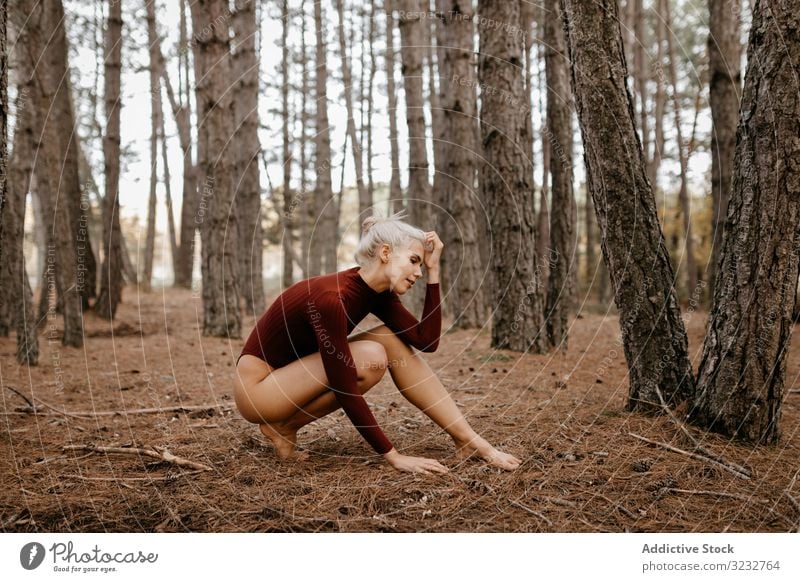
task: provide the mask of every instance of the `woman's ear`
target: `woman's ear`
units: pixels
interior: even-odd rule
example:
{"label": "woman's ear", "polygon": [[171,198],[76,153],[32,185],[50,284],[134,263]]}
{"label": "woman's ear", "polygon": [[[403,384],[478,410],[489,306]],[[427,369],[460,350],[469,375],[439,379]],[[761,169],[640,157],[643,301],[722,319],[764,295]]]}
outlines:
{"label": "woman's ear", "polygon": [[388,263],[391,253],[391,246],[387,243],[383,243],[380,248],[379,253],[379,257],[383,263]]}

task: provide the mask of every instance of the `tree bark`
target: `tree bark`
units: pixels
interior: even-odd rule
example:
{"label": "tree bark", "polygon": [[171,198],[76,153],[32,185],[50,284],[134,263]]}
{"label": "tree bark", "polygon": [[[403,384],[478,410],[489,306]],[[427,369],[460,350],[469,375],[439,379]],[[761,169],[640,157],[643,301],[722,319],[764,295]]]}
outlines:
{"label": "tree bark", "polygon": [[90,203],[86,189],[82,184],[79,171],[79,151],[81,144],[76,125],[68,58],[69,46],[66,33],[64,7],[61,0],[53,0],[45,4],[49,10],[48,19],[52,24],[52,35],[47,50],[53,77],[56,83],[55,93],[54,114],[59,122],[58,131],[60,142],[60,182],[68,208],[75,243],[78,290],[84,310],[89,307],[89,301],[96,297],[97,274],[97,266],[89,229],[89,215]]}
{"label": "tree bark", "polygon": [[797,121],[800,117],[800,101],[797,96],[797,64],[800,60],[800,16],[794,3],[786,0],[757,0],[753,13],[740,118],[737,133],[733,180],[715,290],[698,375],[698,387],[692,415],[697,422],[726,435],[757,443],[776,443],[780,435],[779,425],[798,276],[800,219],[800,141],[797,136]]}
{"label": "tree bark", "polygon": [[283,187],[282,191],[283,205],[283,226],[282,239],[283,253],[282,288],[286,289],[293,284],[293,263],[292,254],[294,239],[293,197],[291,188],[292,160],[290,137],[290,126],[289,89],[290,80],[289,69],[289,50],[288,41],[290,17],[288,0],[283,0],[282,9],[282,30],[281,45],[282,55],[281,72],[282,82],[281,89],[283,126],[282,131]]}
{"label": "tree bark", "polygon": [[741,0],[709,0],[710,32],[707,44],[710,77],[709,90],[712,121],[711,144],[711,186],[713,206],[713,229],[712,252],[708,270],[709,293],[713,295],[723,233],[725,229],[728,201],[731,191],[736,140],[736,129],[739,107],[739,95],[741,88],[741,71],[740,16]]}
{"label": "tree bark", "polygon": [[656,90],[654,98],[654,120],[653,153],[647,163],[647,169],[648,179],[658,201],[658,174],[665,144],[663,125],[665,106],[665,95],[664,86],[665,77],[663,68],[664,58],[664,47],[666,32],[666,28],[663,16],[664,12],[663,7],[664,0],[656,0],[657,8],[656,40],[657,48],[656,64],[653,69],[653,75],[656,85]]}
{"label": "tree bark", "polygon": [[314,1],[314,15],[316,39],[316,103],[315,170],[316,179],[315,194],[315,215],[319,221],[312,234],[309,270],[311,277],[325,272],[335,272],[337,263],[336,251],[337,227],[335,203],[332,190],[330,130],[327,107],[327,67],[325,34],[321,1]]}
{"label": "tree bark", "polygon": [[442,91],[442,104],[444,111],[442,149],[443,168],[436,171],[442,174],[442,207],[449,211],[448,228],[443,229],[445,236],[444,256],[447,274],[447,293],[453,320],[452,327],[462,329],[477,328],[485,323],[487,304],[482,280],[483,271],[479,247],[481,239],[478,217],[479,199],[475,187],[479,146],[475,140],[474,122],[477,117],[476,73],[474,63],[473,41],[475,30],[472,2],[468,0],[446,0],[441,17],[443,64],[447,76],[440,76],[440,83],[448,88]]}
{"label": "tree bark", "polygon": [[674,277],[657,216],[653,194],[645,173],[644,156],[635,126],[633,105],[626,87],[626,70],[616,0],[603,0],[593,3],[571,0],[563,0],[562,9],[571,63],[573,91],[584,144],[587,175],[587,187],[593,198],[601,233],[603,255],[609,271],[620,316],[622,339],[630,376],[628,409],[660,411],[659,391],[669,406],[675,406],[692,395],[694,382],[687,351],[687,338],[672,284]]}
{"label": "tree bark", "polygon": [[487,242],[491,247],[492,304],[494,308],[491,347],[521,351],[544,352],[542,302],[536,253],[531,162],[525,154],[524,140],[533,138],[526,132],[524,80],[524,41],[521,35],[519,1],[478,0],[480,50],[478,77],[482,89],[480,116],[484,163],[481,168],[480,185],[483,204],[489,215]]}
{"label": "tree bark", "polygon": [[[56,84],[51,64],[47,56],[47,40],[53,38],[56,24],[48,19],[49,15],[41,3],[30,0],[21,0],[19,6],[26,19],[17,43],[20,48],[20,58],[27,62],[20,68],[31,73],[25,88],[26,93],[31,95],[30,112],[32,117],[34,160],[33,170],[47,228],[46,278],[42,284],[58,291],[64,319],[64,333],[61,340],[64,345],[78,347],[83,346],[83,333],[80,297],[77,292],[76,254],[69,208],[64,201],[65,197],[59,188],[60,170],[59,158],[60,142],[58,125],[60,121],[51,113],[55,106]],[[54,331],[55,312],[47,310],[50,332]]]}
{"label": "tree bark", "polygon": [[159,42],[156,26],[155,13],[155,0],[145,0],[146,17],[148,33],[151,122],[150,153],[150,187],[148,207],[144,262],[140,280],[145,291],[151,290],[155,244],[155,230],[157,199],[158,169],[158,150],[159,134],[161,123],[159,118],[160,100],[160,67],[158,46]]}
{"label": "tree bark", "polygon": [[[28,187],[32,174],[32,166],[34,157],[30,107],[29,96],[21,85],[16,102],[16,120],[14,136],[14,147],[8,164],[4,165],[0,181],[0,187],[6,188],[3,197],[5,201],[0,229],[0,286],[3,290],[0,301],[2,311],[7,313],[9,325],[16,329],[17,347],[16,357],[19,364],[37,365],[39,355],[39,347],[32,301],[32,294],[25,266],[25,258],[23,252],[25,211]],[[7,93],[3,90],[3,123],[7,123]],[[7,85],[7,70],[5,60],[2,66],[3,83]],[[18,72],[18,78],[30,77],[30,70],[26,73]],[[9,158],[6,151],[3,162]],[[6,53],[1,51],[4,59]]]}
{"label": "tree bark", "polygon": [[[536,241],[536,250],[538,263],[540,284],[543,292],[547,289],[549,276],[550,222],[549,204],[550,194],[550,179],[551,157],[550,141],[547,136],[547,126],[544,122],[541,129],[542,159],[542,184],[539,194],[539,209],[536,215],[537,234]],[[546,111],[543,98],[547,91],[545,76],[545,67],[540,67],[538,78],[539,92],[538,103],[540,112]],[[545,46],[544,37],[544,20],[547,16],[543,5],[540,15],[540,20],[538,26],[541,36],[539,40],[540,51],[539,58],[540,63],[544,61]]]}
{"label": "tree bark", "polygon": [[403,208],[403,198],[400,178],[399,155],[397,121],[397,97],[395,85],[394,17],[393,12],[393,0],[385,0],[386,26],[386,49],[385,53],[387,85],[389,128],[391,170],[389,203],[391,212],[397,212]]}
{"label": "tree bark", "polygon": [[[265,301],[263,283],[263,236],[261,222],[261,195],[259,158],[261,147],[258,135],[259,119],[258,105],[259,85],[259,62],[256,54],[255,41],[257,26],[254,1],[236,2],[236,11],[233,16],[233,24],[235,48],[233,59],[233,69],[236,88],[234,99],[235,125],[233,142],[235,162],[234,189],[234,205],[236,209],[239,233],[239,285],[247,311],[258,316],[265,308]],[[291,162],[284,165],[285,178],[284,196],[288,196]],[[292,230],[287,226],[284,237],[291,244]],[[291,259],[290,255],[288,279],[291,282]],[[284,82],[284,91],[288,91],[288,82]],[[288,27],[288,14],[283,21]],[[284,132],[288,132],[288,118]]]}
{"label": "tree bark", "polygon": [[559,0],[547,0],[545,23],[545,62],[547,85],[547,121],[545,137],[550,144],[551,157],[552,203],[550,218],[550,249],[547,257],[549,272],[545,314],[549,346],[566,352],[568,340],[568,317],[574,294],[572,275],[575,257],[575,226],[574,222],[575,204],[572,175],[572,143],[570,93],[565,41],[560,12]]}
{"label": "tree bark", "polygon": [[105,99],[106,129],[103,141],[105,178],[105,188],[103,222],[105,252],[100,280],[100,291],[95,307],[96,313],[101,317],[113,320],[122,294],[122,286],[123,254],[120,222],[119,191],[120,159],[121,57],[122,33],[121,0],[108,0],[109,9],[105,42],[105,84],[104,89]]}
{"label": "tree bark", "polygon": [[423,49],[424,33],[423,28],[428,22],[422,18],[421,14],[428,11],[420,0],[400,0],[399,27],[401,35],[401,48],[402,70],[406,100],[406,114],[408,129],[409,167],[408,198],[409,219],[416,226],[426,225],[429,211],[427,206],[430,200],[429,166],[427,153],[424,108],[423,81]]}
{"label": "tree bark", "polygon": [[239,237],[237,213],[234,209],[234,188],[233,175],[235,155],[231,138],[234,132],[232,98],[230,88],[232,82],[229,33],[230,16],[226,0],[198,0],[191,5],[195,54],[195,78],[198,114],[199,173],[202,186],[196,221],[200,226],[202,242],[201,272],[204,315],[203,335],[237,338],[241,335],[239,268]]}

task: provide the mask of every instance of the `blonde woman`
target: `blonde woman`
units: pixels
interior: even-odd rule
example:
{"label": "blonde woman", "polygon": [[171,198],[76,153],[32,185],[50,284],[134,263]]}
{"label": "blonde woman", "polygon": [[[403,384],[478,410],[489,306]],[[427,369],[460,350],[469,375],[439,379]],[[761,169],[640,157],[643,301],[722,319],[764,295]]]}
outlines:
{"label": "blonde woman", "polygon": [[[435,232],[425,232],[404,222],[400,213],[385,218],[369,217],[362,222],[362,237],[355,256],[358,267],[301,281],[286,289],[271,305],[250,333],[237,364],[234,396],[237,407],[246,420],[260,425],[261,432],[272,441],[279,457],[304,459],[308,454],[295,451],[298,429],[341,407],[368,444],[396,470],[425,473],[443,473],[449,470],[435,459],[403,455],[394,448],[377,423],[362,395],[381,380],[387,369],[402,395],[453,437],[458,457],[462,459],[475,455],[502,469],[514,470],[522,461],[493,447],[472,429],[450,396],[418,351],[431,353],[438,348],[441,325],[439,282],[439,262],[444,245]],[[426,297],[420,322],[404,308],[398,296],[405,293],[423,277],[423,264],[427,274]],[[349,338],[348,334],[369,313],[375,314],[385,324]]]}

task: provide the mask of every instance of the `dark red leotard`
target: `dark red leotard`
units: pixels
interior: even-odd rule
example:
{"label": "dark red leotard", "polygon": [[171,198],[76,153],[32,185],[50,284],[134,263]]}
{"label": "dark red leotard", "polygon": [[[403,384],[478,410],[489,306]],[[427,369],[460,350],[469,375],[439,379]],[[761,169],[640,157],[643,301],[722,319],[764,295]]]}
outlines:
{"label": "dark red leotard", "polygon": [[399,337],[408,344],[424,352],[432,352],[437,349],[441,330],[441,318],[439,284],[427,284],[422,318],[420,322],[402,304],[397,294],[388,290],[380,293],[372,289],[359,274],[359,266],[341,272],[314,277],[294,284],[279,295],[259,320],[247,340],[241,353],[256,356],[277,369],[314,352],[320,352],[329,384],[341,406],[356,428],[377,453],[384,454],[393,448],[378,424],[357,387],[357,371],[346,337],[369,312],[375,314]]}

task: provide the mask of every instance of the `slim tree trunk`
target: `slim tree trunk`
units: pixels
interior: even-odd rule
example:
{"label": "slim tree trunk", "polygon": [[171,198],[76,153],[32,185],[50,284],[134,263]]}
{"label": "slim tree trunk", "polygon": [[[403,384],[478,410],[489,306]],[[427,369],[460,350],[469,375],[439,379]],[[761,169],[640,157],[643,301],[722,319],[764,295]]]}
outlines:
{"label": "slim tree trunk", "polygon": [[198,0],[191,5],[195,45],[196,88],[198,113],[199,172],[202,186],[197,218],[200,225],[202,241],[202,290],[204,314],[203,335],[234,338],[241,336],[240,302],[237,211],[233,210],[234,192],[233,174],[235,155],[231,138],[234,134],[232,97],[230,89],[232,80],[227,2],[223,0]]}
{"label": "slim tree trunk", "polygon": [[[541,288],[543,292],[548,288],[549,272],[550,226],[550,216],[549,209],[551,170],[551,144],[547,134],[547,126],[545,121],[541,129],[542,157],[542,185],[539,195],[539,210],[536,216],[537,233],[536,248]],[[539,110],[545,112],[543,96],[547,93],[544,67],[540,67],[538,80],[539,86]],[[545,44],[543,34],[546,12],[543,8],[541,14],[539,28],[542,32],[542,37],[540,41],[541,52],[539,61],[544,62]]]}
{"label": "slim tree trunk", "polygon": [[386,64],[389,128],[391,173],[390,184],[390,195],[389,200],[391,211],[396,212],[403,208],[403,200],[400,177],[397,119],[397,97],[395,85],[394,29],[393,0],[385,0],[386,26],[386,45],[385,58]]}
{"label": "slim tree trunk", "polygon": [[[681,109],[677,81],[676,58],[671,34],[667,34],[667,47],[669,66],[668,68],[672,87],[672,96],[680,172],[680,184],[679,197],[684,227],[688,295],[692,296],[697,290],[697,272],[691,223],[691,207],[688,190],[688,156],[686,144],[683,138],[681,119]],[[672,20],[670,6],[671,0],[665,0],[664,4],[665,8],[665,25],[670,29]]]}
{"label": "slim tree trunk", "polygon": [[344,87],[345,104],[347,113],[347,131],[351,144],[355,166],[355,174],[359,200],[359,215],[362,219],[366,217],[365,213],[369,207],[367,190],[363,180],[363,165],[361,145],[359,138],[356,132],[352,92],[352,78],[345,34],[343,0],[335,0],[338,17],[338,33],[340,57]]}
{"label": "slim tree trunk", "polygon": [[[257,28],[255,2],[236,2],[236,11],[233,16],[233,24],[235,48],[232,68],[237,89],[233,98],[235,115],[233,154],[235,158],[234,197],[239,233],[239,269],[240,287],[246,309],[253,314],[260,314],[265,308],[263,281],[263,238],[261,222],[261,202],[259,157],[261,149],[258,133],[259,119],[258,106],[259,84],[259,62],[256,55],[255,42]],[[286,163],[284,169],[286,180],[283,196],[288,196],[291,163]],[[291,227],[286,227],[284,236],[291,245]],[[289,257],[289,280],[291,280],[291,255]],[[288,82],[284,82],[284,91],[288,91]],[[288,14],[284,21],[288,27]],[[288,132],[288,117],[285,125]]]}
{"label": "slim tree trunk", "polygon": [[649,180],[658,201],[658,174],[665,144],[663,125],[666,97],[664,89],[665,81],[665,76],[663,68],[664,58],[664,47],[666,32],[666,28],[663,16],[664,12],[663,7],[664,0],[655,0],[657,7],[656,41],[657,47],[656,63],[653,69],[653,75],[656,85],[656,90],[654,98],[654,133],[653,154],[648,161],[647,171]]}
{"label": "slim tree trunk", "polygon": [[709,90],[712,121],[711,146],[711,184],[713,207],[713,229],[712,252],[708,270],[709,292],[713,295],[723,233],[726,225],[728,201],[732,185],[733,163],[736,141],[736,128],[739,106],[739,95],[741,87],[741,77],[740,66],[741,54],[739,14],[742,0],[709,0],[710,32],[707,44],[710,77]]}
{"label": "slim tree trunk", "polygon": [[289,50],[288,41],[290,18],[288,0],[283,0],[282,9],[282,35],[281,39],[282,57],[281,70],[282,82],[281,89],[283,126],[282,130],[283,164],[283,187],[282,191],[283,203],[283,230],[282,235],[283,255],[282,288],[287,288],[293,284],[293,268],[292,249],[294,242],[293,197],[291,188],[292,158],[290,139],[290,127],[289,90],[290,79],[289,70]]}
{"label": "slim tree trunk", "polygon": [[367,91],[366,154],[366,168],[368,195],[370,206],[374,206],[374,191],[373,158],[374,154],[373,147],[373,143],[374,86],[377,69],[377,63],[375,49],[376,25],[376,1],[371,2],[371,9],[369,21],[368,46],[369,46],[369,73]]}
{"label": "slim tree trunk", "polygon": [[633,103],[626,89],[626,72],[616,0],[602,0],[595,2],[564,0],[562,8],[571,64],[573,91],[584,143],[588,190],[592,195],[602,236],[602,250],[610,274],[619,313],[623,344],[630,375],[629,406],[630,410],[660,410],[659,391],[670,407],[686,399],[693,393],[693,377],[687,351],[687,338],[672,283],[674,278],[657,215],[652,190],[645,174],[644,157],[635,127]]}
{"label": "slim tree trunk", "polygon": [[300,261],[304,278],[309,277],[309,226],[314,215],[314,197],[309,197],[307,177],[307,139],[309,128],[311,124],[307,106],[308,97],[310,91],[309,76],[308,51],[306,41],[306,18],[305,3],[303,2],[300,9],[301,19],[301,69],[302,79],[301,84],[302,90],[300,120],[301,127],[300,140],[300,188],[299,209],[300,223],[299,227],[300,233],[300,242],[302,249],[302,261]]}
{"label": "slim tree trunk", "polygon": [[480,201],[474,187],[475,183],[479,147],[475,140],[474,121],[477,116],[476,74],[473,57],[474,17],[471,0],[446,0],[440,25],[443,30],[443,65],[446,72],[440,82],[448,88],[442,92],[442,105],[444,110],[442,159],[445,165],[440,171],[443,175],[442,207],[450,211],[453,227],[445,229],[445,248],[449,302],[455,328],[468,329],[482,326],[485,322],[487,304],[482,279],[483,268],[479,248],[482,240],[478,218]]}
{"label": "slim tree trunk", "polygon": [[644,4],[643,0],[633,0],[632,4],[633,10],[633,29],[635,40],[632,48],[634,60],[634,81],[639,111],[639,121],[643,151],[646,163],[650,158],[649,149],[649,120],[647,108],[648,97],[647,90],[647,67],[645,57],[645,47],[647,43],[645,36],[645,23]]}
{"label": "slim tree trunk", "polygon": [[155,244],[155,230],[157,199],[158,169],[158,149],[159,135],[161,123],[159,118],[160,100],[160,66],[158,46],[159,42],[155,17],[155,0],[145,0],[146,15],[148,32],[150,97],[151,113],[150,162],[150,188],[148,208],[146,236],[144,264],[140,280],[145,290],[151,289]]}
{"label": "slim tree trunk", "polygon": [[[47,232],[46,275],[42,288],[56,289],[59,295],[64,321],[64,333],[61,340],[64,345],[78,347],[83,346],[83,333],[80,297],[77,292],[76,254],[69,208],[59,187],[60,179],[59,152],[60,148],[59,121],[51,112],[56,107],[56,85],[54,72],[47,56],[47,41],[54,36],[55,23],[49,19],[50,14],[41,3],[21,0],[18,5],[26,19],[18,40],[21,58],[26,60],[22,70],[31,72],[25,90],[31,97],[30,110],[32,117],[34,161],[34,171]],[[55,328],[55,313],[48,310],[47,316],[51,333]]]}
{"label": "slim tree trunk", "polygon": [[337,227],[335,202],[333,197],[331,169],[332,162],[327,105],[327,67],[325,33],[321,0],[314,0],[314,15],[316,39],[316,106],[315,167],[316,180],[315,195],[315,216],[319,218],[319,227],[315,228],[312,234],[310,265],[310,275],[314,276],[324,272],[335,272],[337,263],[336,256],[336,233]]}
{"label": "slim tree trunk", "polygon": [[484,163],[480,173],[481,194],[488,213],[490,230],[487,234],[487,243],[491,245],[491,264],[493,319],[491,346],[497,348],[543,353],[544,348],[541,288],[539,284],[536,252],[531,161],[526,159],[524,141],[531,138],[526,129],[526,98],[524,90],[524,40],[520,34],[519,1],[478,0],[480,46],[478,76],[482,90],[480,116]]}
{"label": "slim tree trunk", "polygon": [[444,113],[442,109],[437,86],[441,82],[443,63],[437,61],[437,53],[435,29],[438,25],[435,16],[435,6],[431,7],[431,0],[423,0],[422,5],[428,13],[423,23],[423,35],[425,47],[425,59],[429,85],[428,103],[430,108],[432,145],[433,185],[431,192],[432,208],[441,207],[444,175],[441,170],[444,163],[444,155],[443,151],[444,143],[443,135],[444,129]]}
{"label": "slim tree trunk", "polygon": [[573,220],[575,209],[572,175],[572,141],[569,76],[564,35],[560,13],[559,0],[546,0],[547,11],[545,19],[545,61],[547,84],[547,123],[545,136],[550,143],[551,158],[552,204],[550,219],[551,248],[547,258],[549,270],[548,287],[545,313],[549,346],[567,351],[568,317],[574,294],[572,279],[575,256],[575,225]]}
{"label": "slim tree trunk", "polygon": [[727,435],[758,443],[778,442],[787,357],[793,325],[792,314],[796,296],[800,247],[797,243],[800,226],[800,170],[796,163],[800,156],[800,141],[797,137],[797,121],[800,117],[800,101],[797,97],[797,64],[800,60],[800,16],[794,3],[786,0],[757,0],[753,12],[739,125],[737,130],[733,180],[726,227],[723,238],[717,280],[698,375],[698,387],[692,416],[704,426]]}
{"label": "slim tree trunk", "polygon": [[122,296],[122,275],[123,265],[119,197],[120,154],[121,62],[122,29],[121,0],[108,0],[109,10],[105,42],[105,97],[106,129],[103,141],[105,178],[104,215],[103,214],[105,254],[100,279],[100,292],[95,308],[96,314],[107,319],[113,319]]}

